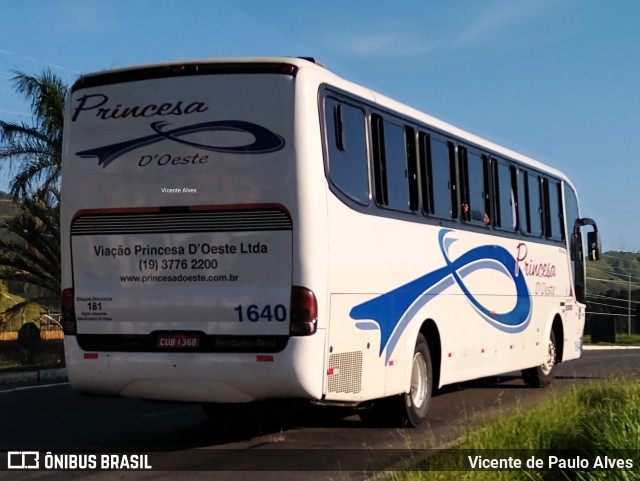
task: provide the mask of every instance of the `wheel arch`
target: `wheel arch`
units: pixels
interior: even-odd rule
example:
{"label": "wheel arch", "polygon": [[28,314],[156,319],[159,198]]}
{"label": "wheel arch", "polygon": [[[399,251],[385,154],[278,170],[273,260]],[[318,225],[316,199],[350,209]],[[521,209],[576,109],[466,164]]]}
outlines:
{"label": "wheel arch", "polygon": [[551,329],[555,336],[556,341],[557,359],[557,363],[561,363],[563,361],[564,345],[564,327],[562,319],[560,315],[556,314],[553,320]]}
{"label": "wheel arch", "polygon": [[419,331],[424,337],[427,342],[431,358],[433,382],[433,388],[437,390],[440,386],[440,378],[442,355],[441,340],[439,331],[434,319],[426,319],[422,324]]}

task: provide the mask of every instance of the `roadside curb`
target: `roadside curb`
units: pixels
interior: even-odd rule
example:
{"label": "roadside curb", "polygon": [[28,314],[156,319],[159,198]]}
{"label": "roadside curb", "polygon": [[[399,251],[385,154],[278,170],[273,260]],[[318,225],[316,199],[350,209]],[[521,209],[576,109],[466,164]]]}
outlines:
{"label": "roadside curb", "polygon": [[16,372],[0,373],[0,385],[29,384],[35,384],[41,382],[46,382],[67,381],[67,372],[66,368],[53,368],[31,371],[20,371]]}

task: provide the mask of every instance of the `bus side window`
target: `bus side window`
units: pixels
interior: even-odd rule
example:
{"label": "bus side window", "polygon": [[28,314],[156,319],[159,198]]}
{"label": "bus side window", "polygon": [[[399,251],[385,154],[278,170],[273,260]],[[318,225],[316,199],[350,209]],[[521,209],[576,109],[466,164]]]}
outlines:
{"label": "bus side window", "polygon": [[417,159],[416,140],[415,130],[413,128],[406,126],[405,129],[405,136],[407,159],[407,166],[409,194],[409,211],[416,212],[419,208],[419,198],[418,175]]}
{"label": "bus side window", "polygon": [[365,114],[362,109],[338,101],[328,97],[325,101],[325,120],[328,151],[328,170],[330,180],[340,191],[351,199],[366,206],[369,202],[369,185],[367,155]]}
{"label": "bus side window", "polygon": [[375,200],[378,205],[384,206],[388,204],[387,178],[386,169],[386,162],[384,138],[384,123],[382,117],[376,114],[371,114],[371,132],[373,165],[374,183],[374,194]]}
{"label": "bus side window", "polygon": [[564,227],[564,221],[561,208],[562,204],[561,199],[560,183],[558,181],[544,177],[542,181],[543,188],[544,210],[544,235],[554,240],[564,240],[565,236]]}
{"label": "bus side window", "polygon": [[558,211],[557,213],[556,224],[559,230],[559,239],[564,240],[567,238],[566,225],[563,208],[563,199],[562,186],[559,181],[555,181],[555,191],[554,195],[557,200],[557,207]]}
{"label": "bus side window", "polygon": [[420,166],[420,190],[423,213],[429,215],[434,215],[434,200],[432,179],[433,179],[431,151],[431,140],[429,134],[421,131],[418,134],[418,154]]}
{"label": "bus side window", "polygon": [[457,146],[457,165],[459,192],[460,197],[459,204],[459,219],[465,222],[470,222],[471,219],[469,194],[467,149],[462,146]]}
{"label": "bus side window", "polygon": [[428,135],[421,132],[420,136],[421,158],[421,181],[423,189],[423,205],[426,213],[440,218],[451,219],[453,215],[452,200],[455,196],[455,186],[452,175],[452,151],[453,145],[432,135]]}
{"label": "bus side window", "polygon": [[387,208],[400,211],[406,211],[410,210],[409,187],[409,174],[407,162],[407,146],[405,132],[405,128],[393,122],[384,120],[384,143],[385,149],[386,171],[387,176],[386,181],[388,196]]}
{"label": "bus side window", "polygon": [[518,170],[517,175],[518,197],[518,211],[520,232],[527,235],[531,233],[531,222],[529,214],[528,189],[528,184],[527,179],[528,175],[526,171]]}
{"label": "bus side window", "polygon": [[494,191],[495,207],[494,221],[496,227],[503,230],[512,231],[516,230],[517,226],[517,207],[516,203],[517,195],[516,184],[512,181],[516,178],[513,174],[515,169],[511,167],[500,159],[493,158]]}
{"label": "bus side window", "polygon": [[488,202],[489,198],[488,191],[488,179],[486,173],[486,159],[479,153],[463,147],[459,147],[460,155],[460,162],[461,202],[461,208],[460,217],[463,221],[478,225],[489,225],[491,222]]}
{"label": "bus side window", "polygon": [[410,163],[415,162],[415,143],[413,129],[403,126],[384,118],[377,114],[372,114],[371,118],[375,188],[375,197],[378,205],[391,209],[405,212],[417,210],[417,174],[415,164],[411,167]]}
{"label": "bus side window", "polygon": [[542,236],[543,232],[542,215],[542,206],[541,202],[542,196],[540,179],[538,175],[531,173],[527,173],[527,195],[528,213],[530,221],[530,235],[538,237]]}
{"label": "bus side window", "polygon": [[523,194],[520,192],[518,182],[518,172],[517,167],[511,165],[510,170],[511,199],[512,203],[513,226],[514,230],[519,230],[523,221],[520,212],[520,207],[521,199]]}
{"label": "bus side window", "polygon": [[483,174],[482,179],[483,184],[481,198],[482,198],[484,214],[483,215],[483,224],[490,227],[493,223],[492,216],[494,215],[493,211],[492,200],[493,195],[492,191],[490,169],[490,158],[486,155],[482,155],[481,160],[481,165]]}

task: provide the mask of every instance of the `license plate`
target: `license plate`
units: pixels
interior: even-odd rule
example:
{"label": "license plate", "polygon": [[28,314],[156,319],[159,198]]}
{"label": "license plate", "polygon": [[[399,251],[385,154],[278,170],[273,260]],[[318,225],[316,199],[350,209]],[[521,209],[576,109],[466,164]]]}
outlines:
{"label": "license plate", "polygon": [[162,349],[194,349],[199,347],[200,343],[200,337],[199,333],[180,333],[168,332],[166,333],[159,333],[157,340],[157,348]]}

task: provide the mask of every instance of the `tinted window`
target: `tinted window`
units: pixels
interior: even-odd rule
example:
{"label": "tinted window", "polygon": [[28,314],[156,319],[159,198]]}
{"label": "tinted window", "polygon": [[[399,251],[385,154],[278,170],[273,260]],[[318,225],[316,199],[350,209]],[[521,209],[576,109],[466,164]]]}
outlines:
{"label": "tinted window", "polygon": [[409,182],[407,164],[407,156],[405,136],[405,131],[404,127],[388,121],[384,121],[384,153],[386,164],[388,200],[387,201],[387,207],[397,210],[405,211],[409,210]]}
{"label": "tinted window", "polygon": [[564,219],[562,214],[561,191],[561,185],[559,181],[551,179],[544,179],[545,190],[545,205],[547,206],[546,211],[548,218],[546,221],[547,227],[547,236],[556,240],[563,240],[565,235],[564,226]]}
{"label": "tinted window", "polygon": [[407,126],[405,129],[405,140],[407,152],[407,167],[409,187],[409,210],[416,212],[419,208],[419,199],[418,176],[416,145],[416,137],[415,130],[412,128]]}
{"label": "tinted window", "polygon": [[418,153],[420,164],[420,179],[422,206],[424,213],[429,214],[433,214],[434,212],[433,208],[434,204],[433,196],[432,175],[431,146],[431,140],[429,134],[422,132],[418,132]]}
{"label": "tinted window", "polygon": [[530,221],[530,227],[529,234],[536,236],[542,236],[542,217],[541,194],[540,180],[538,176],[532,173],[528,173],[527,178],[527,197],[528,213]]}
{"label": "tinted window", "polygon": [[386,162],[384,139],[384,120],[379,114],[371,114],[371,130],[372,146],[373,164],[374,192],[375,200],[378,205],[387,205],[388,201]]}
{"label": "tinted window", "polygon": [[520,223],[520,229],[522,233],[530,233],[531,229],[530,225],[531,225],[530,217],[528,213],[528,201],[527,173],[521,170],[519,170],[517,174],[518,207],[518,215]]}
{"label": "tinted window", "polygon": [[448,143],[437,138],[431,137],[430,147],[431,155],[430,184],[432,188],[433,196],[433,202],[432,211],[433,215],[444,218],[452,218],[452,189],[451,174],[450,151]]}
{"label": "tinted window", "polygon": [[463,162],[465,171],[464,174],[464,185],[466,193],[463,208],[461,211],[461,217],[465,220],[477,224],[488,225],[490,222],[490,216],[487,207],[487,200],[488,198],[486,186],[485,162],[482,156],[476,152],[469,150],[466,153],[466,162]]}
{"label": "tinted window", "polygon": [[516,193],[516,186],[513,182],[515,173],[509,165],[501,161],[495,160],[495,177],[494,181],[495,187],[494,191],[496,208],[495,217],[495,225],[500,228],[506,230],[515,230],[517,226]]}
{"label": "tinted window", "polygon": [[575,225],[576,220],[579,218],[578,203],[576,195],[572,188],[569,185],[565,184],[565,197],[566,223],[567,230],[571,235],[574,231]]}
{"label": "tinted window", "polygon": [[329,155],[328,164],[329,175],[332,183],[342,192],[357,202],[364,204],[369,203],[369,191],[365,115],[363,110],[344,103],[340,103],[328,97],[325,104],[325,110],[326,130]]}

